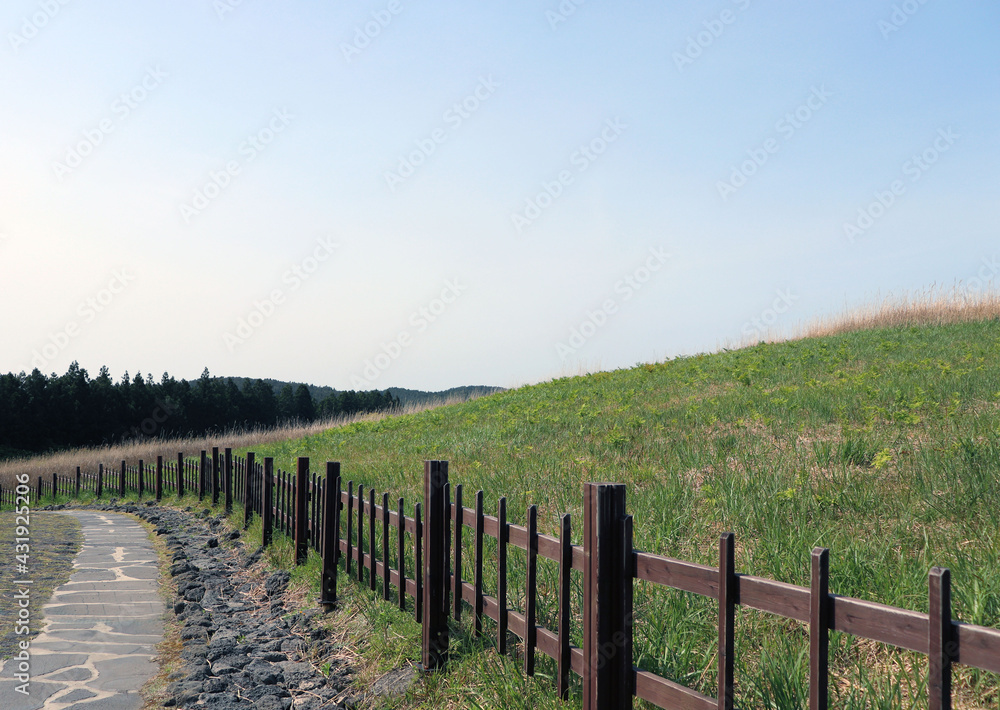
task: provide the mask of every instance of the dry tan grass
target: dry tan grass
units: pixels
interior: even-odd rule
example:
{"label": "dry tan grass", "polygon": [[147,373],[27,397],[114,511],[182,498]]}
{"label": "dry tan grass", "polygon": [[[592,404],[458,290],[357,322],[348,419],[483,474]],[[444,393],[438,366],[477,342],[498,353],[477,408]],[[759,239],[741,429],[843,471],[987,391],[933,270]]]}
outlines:
{"label": "dry tan grass", "polygon": [[866,304],[856,307],[849,307],[839,313],[818,317],[795,327],[790,333],[780,330],[770,330],[763,336],[739,340],[736,344],[728,343],[723,347],[734,349],[752,346],[762,342],[777,342],[829,336],[861,330],[928,325],[940,325],[1000,318],[1000,292],[991,286],[986,290],[975,290],[958,283],[950,288],[934,285],[914,293],[905,292],[883,296],[878,295]]}
{"label": "dry tan grass", "polygon": [[73,476],[78,465],[86,473],[96,472],[99,464],[117,467],[123,459],[131,466],[142,460],[147,463],[156,461],[157,456],[163,456],[165,461],[175,461],[178,451],[193,455],[220,445],[240,449],[302,437],[357,422],[377,421],[392,416],[401,416],[464,401],[460,398],[453,398],[441,403],[422,405],[409,405],[389,413],[366,413],[349,416],[340,416],[307,424],[295,424],[274,428],[259,428],[229,431],[218,435],[186,438],[133,440],[115,445],[75,449],[49,454],[0,462],[0,485],[7,487],[13,484],[17,475],[27,473],[33,482],[38,476],[49,477],[54,473],[64,476]]}
{"label": "dry tan grass", "polygon": [[818,318],[799,329],[795,337],[802,338],[820,337],[860,330],[928,325],[940,325],[1000,318],[1000,292],[995,290],[981,291],[971,291],[958,284],[949,289],[934,286],[914,294],[905,293],[878,298],[866,305],[837,315]]}

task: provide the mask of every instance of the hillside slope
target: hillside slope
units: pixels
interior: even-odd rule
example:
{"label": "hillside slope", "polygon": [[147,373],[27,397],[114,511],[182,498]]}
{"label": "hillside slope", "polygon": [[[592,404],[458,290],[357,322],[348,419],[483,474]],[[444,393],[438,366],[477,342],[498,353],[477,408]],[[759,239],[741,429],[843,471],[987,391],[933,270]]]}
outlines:
{"label": "hillside slope", "polygon": [[[511,521],[522,522],[527,504],[539,504],[539,528],[553,533],[559,512],[581,513],[581,484],[595,479],[626,483],[637,548],[708,564],[716,561],[718,534],[735,531],[739,571],[808,586],[809,554],[814,545],[831,548],[832,592],[926,611],[927,571],[936,564],[953,570],[955,616],[972,623],[1000,626],[1000,417],[1000,320],[867,331],[755,347],[548,382],[414,415],[356,424],[257,450],[289,464],[293,455],[341,461],[343,477],[418,501],[424,459],[449,459],[452,484],[463,483],[468,500],[478,487],[485,491],[486,509],[495,511],[499,495],[507,495]],[[644,602],[644,616],[658,627],[672,617],[683,619],[683,639],[670,630],[637,642],[637,662],[710,691],[713,623],[711,609],[677,595]],[[703,649],[684,639],[701,634],[708,639]],[[840,663],[851,665],[862,650],[854,649]],[[759,652],[771,642],[743,641]],[[795,641],[779,635],[780,648]]]}

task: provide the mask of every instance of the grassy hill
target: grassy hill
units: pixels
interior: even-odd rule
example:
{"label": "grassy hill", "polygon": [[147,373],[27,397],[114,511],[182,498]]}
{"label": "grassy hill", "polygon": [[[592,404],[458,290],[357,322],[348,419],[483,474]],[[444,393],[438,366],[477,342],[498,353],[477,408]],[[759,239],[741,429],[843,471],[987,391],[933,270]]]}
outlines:
{"label": "grassy hill", "polygon": [[[552,534],[559,513],[570,511],[579,522],[582,483],[600,479],[627,484],[637,548],[708,564],[716,562],[718,534],[736,532],[738,571],[808,586],[809,552],[815,545],[831,548],[831,591],[926,612],[927,572],[934,564],[952,568],[956,617],[978,624],[1000,626],[1000,416],[1000,319],[985,321],[860,331],[672,360],[631,369],[557,380],[407,416],[359,423],[253,449],[289,468],[295,455],[342,462],[344,478],[406,497],[409,506],[420,496],[423,459],[450,459],[452,485],[463,483],[467,495],[484,488],[487,511],[495,511],[499,495],[507,495],[511,522],[523,522],[526,505],[539,504],[539,529]],[[714,695],[715,607],[684,593],[637,588],[635,663]],[[796,707],[805,695],[807,634],[801,625],[742,610],[738,619],[738,706]],[[831,704],[840,707],[884,707],[926,703],[922,657],[833,634]],[[955,681],[964,705],[980,706],[997,703],[997,677],[963,671]],[[495,683],[470,672],[452,682],[477,703],[496,695]],[[543,600],[540,622],[552,611]]]}

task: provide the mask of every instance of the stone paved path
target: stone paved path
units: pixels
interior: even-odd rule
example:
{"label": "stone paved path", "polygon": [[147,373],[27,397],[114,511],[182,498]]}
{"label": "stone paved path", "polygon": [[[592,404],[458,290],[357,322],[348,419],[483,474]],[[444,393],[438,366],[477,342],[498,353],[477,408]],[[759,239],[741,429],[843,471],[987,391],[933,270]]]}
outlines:
{"label": "stone paved path", "polygon": [[159,594],[157,556],[144,528],[131,517],[110,512],[66,511],[81,522],[84,541],[68,583],[57,588],[44,611],[44,630],[31,642],[30,681],[28,696],[16,691],[17,658],[8,660],[0,672],[0,707],[4,710],[36,710],[40,708],[66,710],[137,710],[143,704],[138,690],[158,669],[153,660],[156,644],[162,640],[165,605]]}

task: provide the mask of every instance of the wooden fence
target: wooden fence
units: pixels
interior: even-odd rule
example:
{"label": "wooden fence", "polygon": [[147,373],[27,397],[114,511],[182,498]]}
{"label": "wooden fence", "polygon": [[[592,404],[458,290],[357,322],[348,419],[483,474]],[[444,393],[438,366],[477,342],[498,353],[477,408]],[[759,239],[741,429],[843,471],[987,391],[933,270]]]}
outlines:
{"label": "wooden fence", "polygon": [[[633,518],[627,514],[625,485],[590,482],[583,487],[583,544],[571,544],[571,515],[560,516],[558,537],[538,533],[536,506],[528,506],[524,527],[507,522],[506,498],[499,498],[496,516],[485,514],[482,490],[475,494],[473,507],[465,506],[461,484],[451,491],[447,461],[425,461],[423,501],[414,504],[412,517],[406,516],[403,497],[392,503],[388,493],[342,483],[339,463],[327,462],[323,475],[310,471],[308,458],[299,458],[294,473],[274,468],[273,458],[233,457],[231,449],[214,449],[193,462],[179,453],[175,462],[101,468],[89,475],[77,470],[75,478],[38,479],[34,499],[92,491],[95,495],[195,495],[231,510],[235,500],[242,504],[244,528],[258,514],[262,522],[262,545],[269,546],[276,531],[294,539],[296,562],[305,562],[310,547],[322,555],[321,605],[335,604],[340,573],[364,582],[405,611],[410,596],[416,620],[423,624],[422,665],[427,672],[441,667],[448,659],[450,619],[460,620],[464,609],[471,611],[475,633],[483,634],[483,618],[496,622],[496,646],[504,654],[511,634],[522,640],[524,672],[534,675],[537,653],[555,660],[557,691],[567,697],[572,673],[582,678],[584,709],[631,707],[634,696],[662,708],[701,710],[733,708],[735,612],[738,605],[805,623],[809,629],[809,705],[812,710],[828,707],[828,637],[833,630],[911,650],[928,656],[928,696],[932,710],[950,709],[952,665],[962,664],[1000,674],[1000,630],[957,622],[952,617],[949,570],[933,567],[928,578],[929,613],[921,613],[830,593],[828,549],[813,549],[809,588],[737,573],[734,562],[735,540],[731,532],[720,536],[718,567],[705,566],[633,549]],[[718,696],[705,695],[633,665],[632,598],[636,580],[708,597],[718,605]],[[540,556],[558,565],[558,610],[555,630],[539,625],[537,615],[537,569]],[[508,597],[508,555],[511,547],[524,552],[525,582],[523,609],[510,608]],[[583,599],[575,615],[582,619],[582,648],[571,644],[574,616],[571,573],[582,573]],[[495,539],[496,596],[485,593],[484,540]],[[473,560],[462,562],[469,541]],[[473,569],[472,580],[462,578],[465,568]]]}

